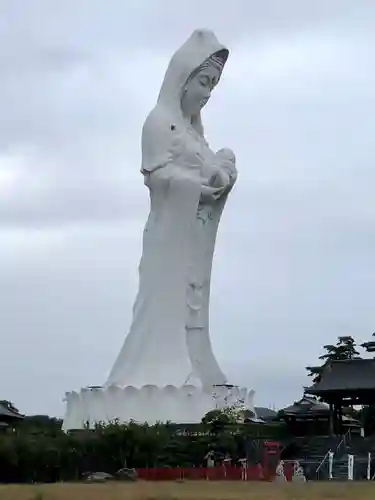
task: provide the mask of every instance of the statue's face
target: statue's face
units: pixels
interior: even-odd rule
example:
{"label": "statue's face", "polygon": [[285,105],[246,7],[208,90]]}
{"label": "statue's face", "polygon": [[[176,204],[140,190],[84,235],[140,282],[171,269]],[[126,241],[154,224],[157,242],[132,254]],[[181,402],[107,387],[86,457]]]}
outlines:
{"label": "statue's face", "polygon": [[199,113],[199,112],[209,100],[212,90],[219,80],[220,74],[220,68],[213,65],[209,65],[190,78],[186,85],[181,101],[181,107],[184,115],[191,117]]}

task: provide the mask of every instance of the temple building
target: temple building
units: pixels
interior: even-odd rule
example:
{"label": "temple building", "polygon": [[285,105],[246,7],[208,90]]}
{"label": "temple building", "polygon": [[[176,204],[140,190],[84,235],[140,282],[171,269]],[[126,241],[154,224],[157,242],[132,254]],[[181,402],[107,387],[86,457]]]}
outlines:
{"label": "temple building", "polygon": [[311,386],[305,389],[306,394],[318,397],[322,401],[328,404],[330,413],[330,434],[341,434],[345,433],[345,422],[343,409],[359,405],[371,405],[375,404],[375,359],[354,359],[350,360],[329,361],[324,367],[321,374],[320,380]]}

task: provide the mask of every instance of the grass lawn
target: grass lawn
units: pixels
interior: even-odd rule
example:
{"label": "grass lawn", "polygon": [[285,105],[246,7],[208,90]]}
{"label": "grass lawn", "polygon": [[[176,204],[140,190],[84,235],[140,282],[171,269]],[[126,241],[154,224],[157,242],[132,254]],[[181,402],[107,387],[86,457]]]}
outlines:
{"label": "grass lawn", "polygon": [[121,500],[130,500],[134,499],[145,500],[207,500],[237,500],[241,499],[252,500],[322,500],[326,499],[337,500],[353,499],[358,500],[369,500],[375,498],[375,482],[311,482],[303,484],[291,483],[285,484],[235,481],[231,482],[195,481],[181,483],[173,482],[146,482],[140,481],[136,483],[79,484],[18,485],[0,485],[0,500]]}

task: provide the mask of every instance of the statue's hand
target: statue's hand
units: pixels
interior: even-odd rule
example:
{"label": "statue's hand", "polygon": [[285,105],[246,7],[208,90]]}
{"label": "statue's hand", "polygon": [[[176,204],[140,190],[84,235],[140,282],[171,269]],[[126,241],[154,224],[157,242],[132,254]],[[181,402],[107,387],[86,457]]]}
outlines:
{"label": "statue's hand", "polygon": [[204,183],[201,187],[201,197],[202,201],[207,202],[209,202],[218,199],[225,191],[225,187],[218,187],[220,188],[204,185]]}
{"label": "statue's hand", "polygon": [[228,173],[222,168],[216,165],[211,165],[204,168],[202,173],[204,178],[203,184],[209,186],[217,188],[224,188],[229,185],[230,181],[230,177]]}
{"label": "statue's hand", "polygon": [[213,187],[218,188],[223,188],[227,187],[230,183],[230,177],[229,173],[224,170],[226,169],[221,168],[217,168],[210,178],[208,184]]}
{"label": "statue's hand", "polygon": [[216,157],[221,168],[229,175],[230,179],[230,184],[233,186],[237,179],[236,159],[233,151],[228,148],[223,148],[216,153]]}

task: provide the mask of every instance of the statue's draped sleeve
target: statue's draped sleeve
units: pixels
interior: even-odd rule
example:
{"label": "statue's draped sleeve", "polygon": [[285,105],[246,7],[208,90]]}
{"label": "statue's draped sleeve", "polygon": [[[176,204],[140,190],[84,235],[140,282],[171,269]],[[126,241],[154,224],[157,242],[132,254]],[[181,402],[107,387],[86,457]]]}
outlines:
{"label": "statue's draped sleeve", "polygon": [[163,114],[162,110],[155,109],[149,115],[143,127],[142,134],[142,165],[141,170],[143,174],[151,173],[176,161],[182,152],[184,143],[180,133],[177,129],[175,124],[169,118],[167,114]]}

